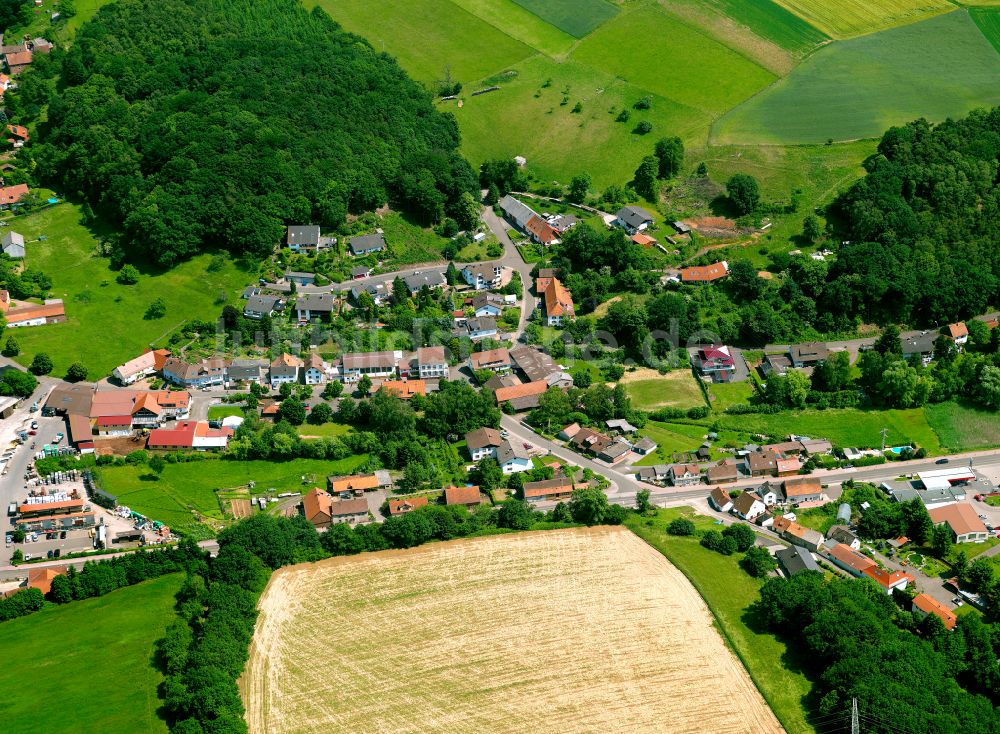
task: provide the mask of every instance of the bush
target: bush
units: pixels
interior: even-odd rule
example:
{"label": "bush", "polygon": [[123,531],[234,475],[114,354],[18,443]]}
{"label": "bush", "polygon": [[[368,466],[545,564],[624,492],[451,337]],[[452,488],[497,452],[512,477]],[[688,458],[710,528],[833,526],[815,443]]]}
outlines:
{"label": "bush", "polygon": [[[676,536],[692,536],[695,532],[695,525],[689,518],[680,517],[673,520],[668,524],[666,529],[668,534]],[[704,538],[702,542],[704,543]]]}
{"label": "bush", "polygon": [[736,523],[725,528],[722,534],[725,537],[732,537],[736,544],[736,550],[740,552],[745,552],[753,546],[757,536],[750,526],[744,523]]}
{"label": "bush", "polygon": [[66,377],[66,381],[71,382],[77,382],[86,380],[88,375],[88,370],[84,365],[78,362],[74,362],[67,370]]}
{"label": "bush", "polygon": [[139,279],[139,272],[132,264],[126,264],[121,269],[116,277],[116,281],[120,284],[125,285],[133,285],[137,283]]}
{"label": "bush", "polygon": [[40,352],[34,357],[29,369],[33,375],[39,376],[51,373],[53,366],[52,360],[46,352]]}
{"label": "bush", "polygon": [[767,575],[776,569],[777,565],[774,559],[766,549],[757,545],[748,549],[743,559],[741,559],[740,564],[748,574],[756,578],[761,578]]}

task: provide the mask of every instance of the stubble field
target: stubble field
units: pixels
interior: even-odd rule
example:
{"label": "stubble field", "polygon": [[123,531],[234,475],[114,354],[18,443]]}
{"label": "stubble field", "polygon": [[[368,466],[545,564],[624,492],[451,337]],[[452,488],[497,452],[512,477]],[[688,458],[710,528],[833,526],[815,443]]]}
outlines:
{"label": "stubble field", "polygon": [[[714,627],[707,607],[687,579],[655,550],[623,528],[602,527],[486,537],[288,567],[275,573],[260,603],[261,612],[242,685],[250,733],[363,732],[630,732],[782,732],[780,725]],[[725,691],[725,695],[705,695],[706,690]]]}

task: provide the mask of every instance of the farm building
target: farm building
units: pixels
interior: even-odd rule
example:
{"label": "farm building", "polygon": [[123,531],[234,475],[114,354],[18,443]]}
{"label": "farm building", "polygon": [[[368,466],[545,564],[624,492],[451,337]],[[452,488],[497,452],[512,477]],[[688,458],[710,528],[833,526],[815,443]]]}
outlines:
{"label": "farm building", "polygon": [[955,543],[962,543],[973,542],[978,543],[985,542],[989,536],[987,528],[970,504],[963,503],[955,503],[928,510],[930,517],[935,526],[945,524],[950,528]]}

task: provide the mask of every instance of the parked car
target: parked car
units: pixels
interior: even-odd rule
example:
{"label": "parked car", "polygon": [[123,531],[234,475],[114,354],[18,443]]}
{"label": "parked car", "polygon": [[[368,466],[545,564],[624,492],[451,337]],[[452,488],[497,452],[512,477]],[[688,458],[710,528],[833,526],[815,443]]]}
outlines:
{"label": "parked car", "polygon": [[30,425],[30,428],[33,429],[37,429],[38,427],[38,422],[35,420],[33,420]]}

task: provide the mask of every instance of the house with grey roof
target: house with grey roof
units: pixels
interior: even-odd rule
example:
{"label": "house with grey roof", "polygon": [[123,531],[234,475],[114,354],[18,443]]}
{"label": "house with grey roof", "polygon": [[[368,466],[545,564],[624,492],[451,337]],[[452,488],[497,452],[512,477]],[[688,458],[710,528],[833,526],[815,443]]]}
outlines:
{"label": "house with grey roof", "polygon": [[240,382],[255,383],[261,383],[265,370],[268,366],[268,363],[250,359],[235,359],[226,366],[226,382],[231,384]]}
{"label": "house with grey roof", "polygon": [[316,277],[315,273],[292,271],[286,271],[284,275],[286,280],[290,283],[294,283],[297,285],[315,285]]}
{"label": "house with grey roof", "polygon": [[286,233],[286,243],[292,252],[315,252],[326,249],[335,243],[337,239],[330,237],[323,237],[320,232],[320,227],[316,225],[304,225],[300,226],[288,226]]}
{"label": "house with grey roof", "polygon": [[790,547],[781,549],[775,553],[775,557],[786,576],[791,577],[796,575],[805,571],[815,571],[820,572],[820,568],[810,552],[804,547],[798,545],[794,545]]}
{"label": "house with grey roof", "polygon": [[356,236],[351,238],[349,242],[349,250],[351,255],[356,256],[362,256],[385,250],[387,246],[383,234],[377,231],[376,233]]}
{"label": "house with grey roof", "polygon": [[250,297],[244,309],[244,316],[251,319],[259,320],[266,316],[272,316],[278,312],[283,311],[285,304],[284,300],[278,296],[266,295],[261,294]]}
{"label": "house with grey roof", "polygon": [[415,295],[425,286],[431,289],[443,288],[446,284],[446,280],[443,270],[430,270],[411,274],[403,277],[403,280],[411,295]]}
{"label": "house with grey roof", "polygon": [[635,234],[645,230],[653,224],[653,217],[649,212],[639,207],[629,205],[623,207],[616,213],[614,223],[621,228],[630,234]]}
{"label": "house with grey roof", "polygon": [[6,231],[2,238],[2,246],[3,252],[11,258],[22,259],[25,257],[25,246],[24,237],[19,233],[12,231]]}
{"label": "house with grey roof", "polygon": [[373,267],[366,265],[360,265],[351,268],[351,276],[352,280],[361,279],[369,277],[375,269]]}
{"label": "house with grey roof", "polygon": [[497,336],[498,332],[496,320],[489,317],[483,317],[481,318],[471,318],[467,320],[464,328],[461,333],[473,340]]}
{"label": "house with grey roof", "polygon": [[521,230],[526,232],[526,226],[529,220],[538,215],[531,208],[509,194],[500,199],[499,205],[504,214],[505,218]]}
{"label": "house with grey roof", "polygon": [[318,318],[324,320],[329,320],[334,309],[335,305],[335,297],[330,293],[312,293],[299,296],[296,300],[295,308],[298,320],[303,322]]}

